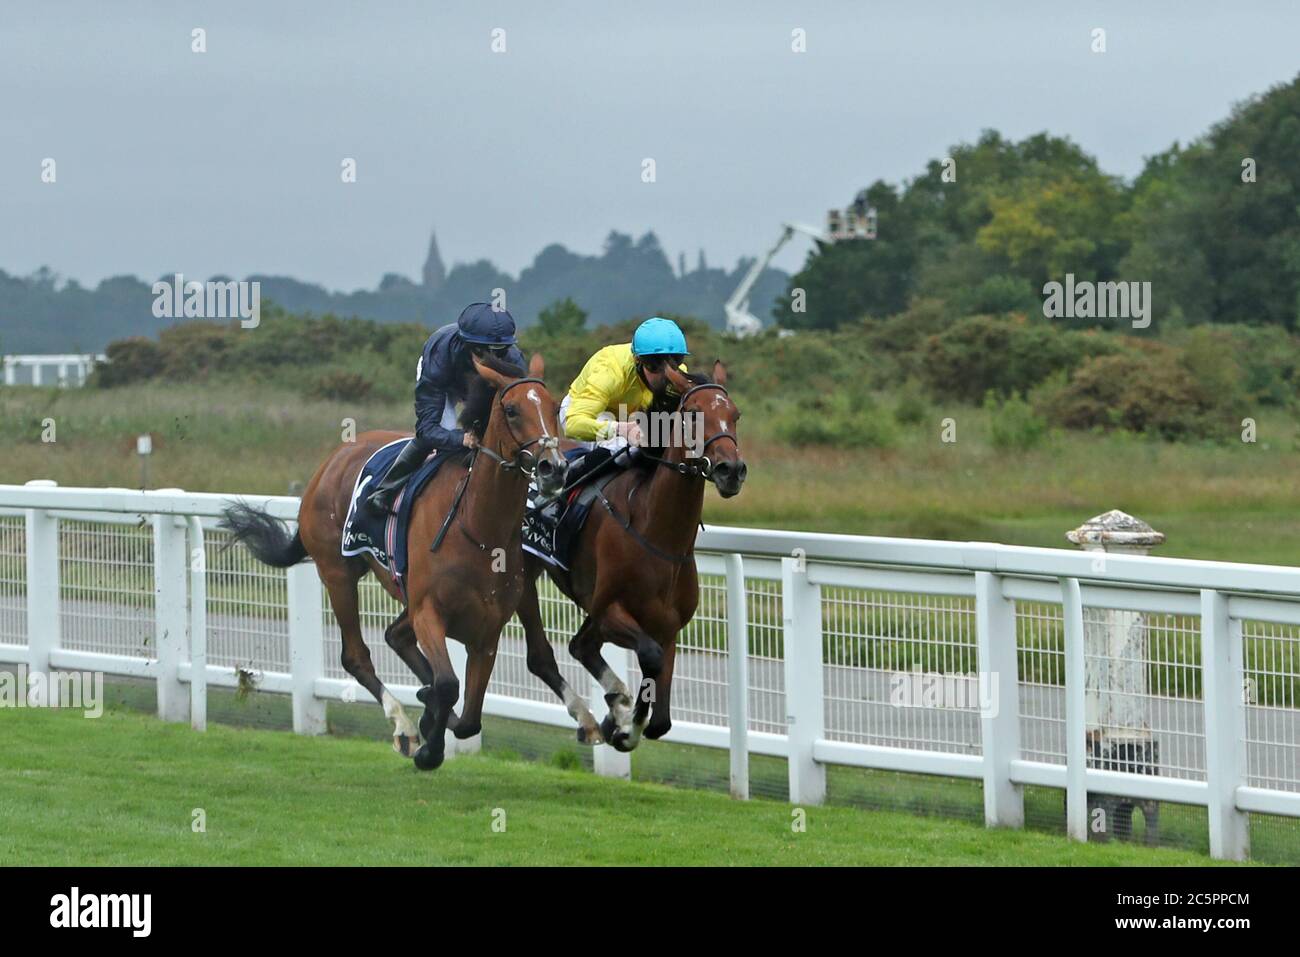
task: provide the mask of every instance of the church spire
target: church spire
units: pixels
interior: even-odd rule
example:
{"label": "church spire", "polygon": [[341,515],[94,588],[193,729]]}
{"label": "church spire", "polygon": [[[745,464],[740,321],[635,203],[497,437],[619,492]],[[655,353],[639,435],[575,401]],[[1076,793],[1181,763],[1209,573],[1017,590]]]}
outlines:
{"label": "church spire", "polygon": [[427,292],[434,293],[438,291],[446,279],[446,270],[440,254],[436,238],[436,232],[431,237],[427,255],[422,270],[422,277],[423,285]]}

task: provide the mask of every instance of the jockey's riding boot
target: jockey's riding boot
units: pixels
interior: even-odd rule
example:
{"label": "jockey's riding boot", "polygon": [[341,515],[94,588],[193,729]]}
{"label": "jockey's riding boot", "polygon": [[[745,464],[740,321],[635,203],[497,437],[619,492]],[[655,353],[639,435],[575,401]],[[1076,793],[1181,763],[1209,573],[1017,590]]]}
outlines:
{"label": "jockey's riding boot", "polygon": [[406,445],[391,465],[382,480],[366,500],[366,508],[375,516],[384,516],[391,511],[394,501],[405,481],[417,470],[427,457],[432,448],[417,439]]}
{"label": "jockey's riding boot", "polygon": [[602,470],[603,466],[610,461],[613,456],[610,450],[604,447],[597,446],[571,465],[566,475],[565,482],[566,488],[571,489],[588,480],[596,473]]}

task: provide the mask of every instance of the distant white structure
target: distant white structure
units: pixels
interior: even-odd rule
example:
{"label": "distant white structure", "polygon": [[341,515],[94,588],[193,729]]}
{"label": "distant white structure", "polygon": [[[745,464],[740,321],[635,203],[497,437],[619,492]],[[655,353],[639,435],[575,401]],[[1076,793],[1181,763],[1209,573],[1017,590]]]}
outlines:
{"label": "distant white structure", "polygon": [[44,384],[43,370],[50,368],[54,369],[56,385],[63,387],[83,385],[95,364],[107,361],[104,354],[47,354],[43,355],[7,355],[3,357],[4,383],[8,387],[17,384],[17,370],[21,367],[30,368],[30,384],[37,386]]}
{"label": "distant white structure", "polygon": [[754,285],[775,256],[796,232],[809,236],[820,244],[828,245],[839,241],[876,238],[877,211],[863,200],[844,210],[830,210],[827,215],[827,227],[825,231],[800,223],[783,223],[780,238],[763,257],[755,261],[724,306],[727,322],[727,331],[738,336],[754,335],[763,328],[763,322],[749,311],[749,296]]}

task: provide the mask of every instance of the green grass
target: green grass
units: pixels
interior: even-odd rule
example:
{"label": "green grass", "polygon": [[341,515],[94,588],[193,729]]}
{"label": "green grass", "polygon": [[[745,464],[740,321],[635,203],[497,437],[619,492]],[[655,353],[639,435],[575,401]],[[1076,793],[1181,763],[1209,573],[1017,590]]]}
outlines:
{"label": "green grass", "polygon": [[[1033,831],[992,831],[971,823],[840,807],[808,807],[806,833],[793,833],[791,807],[772,801],[739,802],[706,792],[601,779],[583,770],[568,770],[483,755],[451,759],[435,774],[418,774],[379,743],[353,738],[305,738],[286,733],[213,726],[205,735],[142,715],[114,710],[89,721],[76,712],[0,711],[0,857],[11,863],[54,865],[120,864],[332,864],[692,865],[721,864],[863,865],[877,864],[1186,865],[1207,863],[1199,854],[1120,845],[1080,845]],[[206,833],[194,833],[190,824],[196,807],[206,813]],[[505,811],[505,832],[493,831],[494,810]]]}

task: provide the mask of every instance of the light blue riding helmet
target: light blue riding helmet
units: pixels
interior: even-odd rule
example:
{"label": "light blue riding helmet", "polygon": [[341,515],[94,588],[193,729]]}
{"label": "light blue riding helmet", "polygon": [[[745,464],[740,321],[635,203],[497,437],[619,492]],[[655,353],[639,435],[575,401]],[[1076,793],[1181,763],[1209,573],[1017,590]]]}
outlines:
{"label": "light blue riding helmet", "polygon": [[636,357],[659,355],[689,355],[685,336],[674,321],[660,317],[652,317],[641,323],[635,331],[632,342],[632,351]]}

